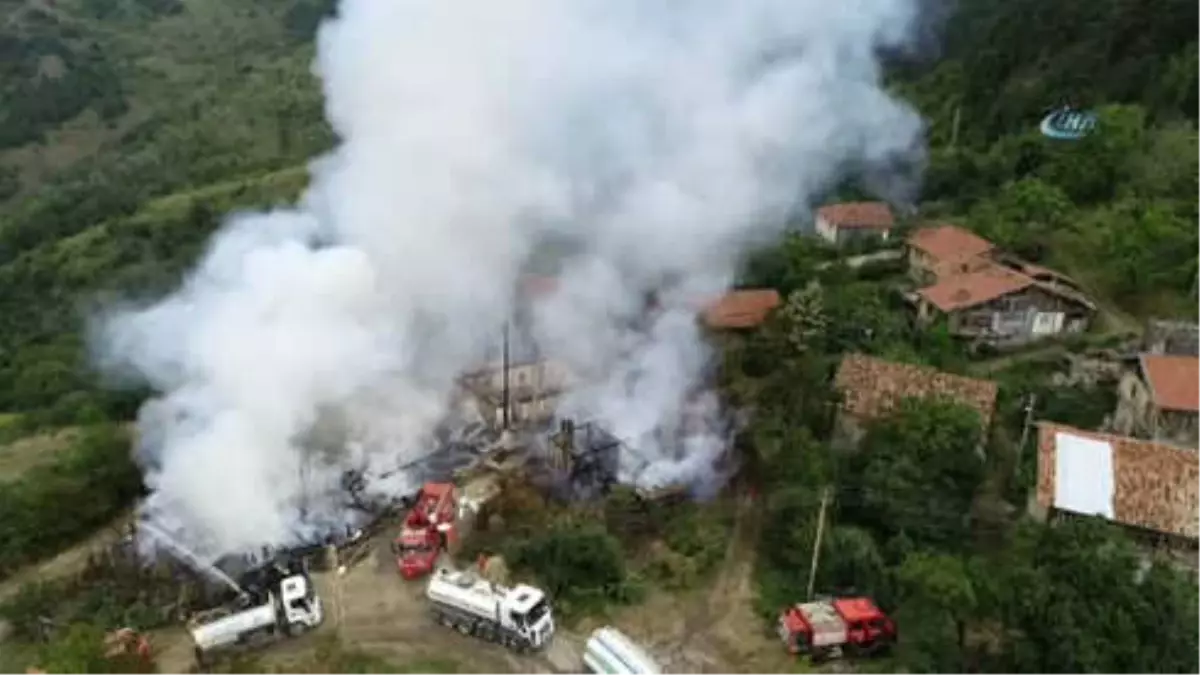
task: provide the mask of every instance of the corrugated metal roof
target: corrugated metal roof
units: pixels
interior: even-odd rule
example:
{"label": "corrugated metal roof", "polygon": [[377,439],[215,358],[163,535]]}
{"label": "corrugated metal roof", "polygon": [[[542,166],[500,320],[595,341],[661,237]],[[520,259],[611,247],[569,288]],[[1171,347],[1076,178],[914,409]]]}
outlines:
{"label": "corrugated metal roof", "polygon": [[1196,539],[1200,530],[1200,461],[1196,452],[1154,442],[1084,430],[1048,422],[1039,422],[1036,501],[1042,508],[1059,508],[1056,504],[1060,470],[1074,470],[1074,463],[1061,467],[1058,460],[1063,436],[1098,441],[1112,448],[1112,520],[1129,526]]}

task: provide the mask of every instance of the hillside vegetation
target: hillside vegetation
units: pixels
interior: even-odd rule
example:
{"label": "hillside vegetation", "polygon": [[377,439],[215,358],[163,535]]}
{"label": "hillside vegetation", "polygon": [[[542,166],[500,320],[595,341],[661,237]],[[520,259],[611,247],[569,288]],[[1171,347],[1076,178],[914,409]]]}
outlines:
{"label": "hillside vegetation", "polygon": [[[754,258],[744,281],[773,286],[793,295],[765,332],[734,344],[727,355],[728,390],[757,412],[747,442],[763,487],[766,511],[759,576],[763,615],[805,596],[823,492],[830,500],[815,587],[825,593],[870,593],[900,625],[901,642],[889,659],[864,667],[884,672],[1197,672],[1196,578],[1147,553],[1101,518],[1045,527],[1022,517],[1035,475],[1032,445],[1019,446],[1029,394],[1037,394],[1037,418],[1094,430],[1115,405],[1113,383],[1068,386],[1054,383],[1066,365],[1053,357],[996,370],[1001,393],[990,435],[979,437],[977,412],[949,401],[914,401],[868,427],[860,452],[848,457],[829,446],[834,401],[830,375],[845,352],[861,352],[966,374],[973,358],[938,330],[918,330],[889,286],[895,270],[820,268],[828,254],[810,240],[792,239]],[[892,87],[915,104],[928,120],[931,152],[922,215],[965,225],[1012,252],[1072,274],[1107,307],[1135,316],[1196,317],[1197,228],[1196,3],[1117,0],[1012,1],[962,0],[945,27],[946,43],[936,63],[904,63],[892,72]],[[1082,141],[1052,141],[1038,132],[1040,118],[1064,101],[1099,114],[1098,128]],[[982,440],[986,459],[973,449]]]}
{"label": "hillside vegetation", "polygon": [[[32,447],[30,433],[63,427],[84,429],[47,459],[12,455],[0,486],[0,578],[79,539],[134,500],[141,489],[121,424],[130,421],[146,392],[115,389],[89,369],[85,339],[90,317],[111,302],[144,300],[178,282],[228,210],[284,204],[307,184],[306,160],[332,146],[311,64],[313,31],[330,0],[0,0],[0,251],[0,450]],[[1019,445],[1028,395],[1037,394],[1039,418],[1094,429],[1112,408],[1112,387],[1060,384],[1063,363],[1046,359],[994,370],[1001,392],[992,430],[981,436],[976,412],[949,401],[913,402],[867,430],[866,453],[848,458],[830,448],[833,370],[844,353],[860,352],[966,374],[978,358],[939,329],[920,330],[892,290],[905,271],[894,265],[826,266],[838,254],[807,238],[791,237],[748,260],[743,282],[778,288],[790,301],[763,332],[723,343],[722,387],[734,403],[756,411],[753,423],[738,440],[762,522],[756,576],[765,630],[779,606],[804,598],[823,492],[830,496],[816,586],[822,592],[870,593],[901,625],[902,643],[886,661],[852,667],[909,672],[1196,672],[1196,580],[1158,559],[1148,566],[1126,534],[1098,521],[1049,528],[1021,517],[1033,479],[1033,453]],[[1182,0],[1148,3],[1131,0],[960,0],[946,22],[938,59],[891,63],[889,85],[927,118],[931,152],[920,215],[966,225],[1015,253],[1073,275],[1108,309],[1132,317],[1197,317],[1197,7]],[[472,545],[504,552],[517,568],[558,593],[565,615],[603,612],[606,605],[636,602],[643,585],[702,584],[719,560],[729,527],[723,514],[686,505],[670,513],[642,513],[641,503],[618,490],[597,514],[549,513],[519,503]],[[17,612],[30,627],[57,607],[71,607],[64,621],[82,623],[71,643],[136,615],[111,594],[100,599],[66,583],[63,590],[32,589]],[[1068,101],[1100,115],[1096,132],[1076,143],[1045,139],[1036,127],[1047,110]]]}
{"label": "hillside vegetation", "polygon": [[[1098,296],[1136,316],[1196,315],[1197,231],[1197,51],[1195,3],[1172,0],[1151,5],[1131,0],[1018,0],[1000,3],[964,0],[946,25],[943,57],[935,64],[912,64],[898,70],[894,87],[916,105],[928,121],[932,152],[924,193],[927,214],[961,221],[1011,251],[1073,275]],[[1096,112],[1101,120],[1095,132],[1080,142],[1044,139],[1038,122],[1051,109],[1065,103]]]}

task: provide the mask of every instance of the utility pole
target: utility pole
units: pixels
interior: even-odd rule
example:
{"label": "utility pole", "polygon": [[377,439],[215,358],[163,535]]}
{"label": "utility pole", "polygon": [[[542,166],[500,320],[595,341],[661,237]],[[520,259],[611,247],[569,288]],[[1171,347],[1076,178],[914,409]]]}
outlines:
{"label": "utility pole", "polygon": [[817,530],[813,550],[809,577],[807,589],[807,600],[811,601],[813,597],[816,571],[818,566],[819,556],[823,535],[825,516],[828,502],[830,498],[830,488],[826,487],[822,493],[819,513]]}
{"label": "utility pole", "polygon": [[1023,452],[1032,424],[1032,419],[1035,408],[1036,400],[1036,393],[1031,393],[1024,409],[1025,415],[1022,433],[1016,453],[1016,461],[1014,467],[1014,471],[1019,471],[1021,464],[1021,459]]}
{"label": "utility pole", "polygon": [[955,111],[953,116],[950,143],[950,147],[953,148],[956,146],[959,130],[961,118],[961,103],[956,106]]}
{"label": "utility pole", "polygon": [[506,318],[503,328],[502,353],[502,431],[508,431],[510,428],[510,389],[509,380],[510,358],[509,347],[510,323]]}

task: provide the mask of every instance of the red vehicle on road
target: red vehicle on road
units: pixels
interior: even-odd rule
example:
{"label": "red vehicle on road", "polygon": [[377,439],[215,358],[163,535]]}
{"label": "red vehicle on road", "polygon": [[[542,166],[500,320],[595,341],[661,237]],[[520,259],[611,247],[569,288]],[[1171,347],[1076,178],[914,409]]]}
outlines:
{"label": "red vehicle on road", "polygon": [[797,604],[787,608],[781,614],[778,628],[780,636],[789,652],[796,654],[808,653],[814,661],[850,654],[871,654],[886,648],[896,641],[897,631],[894,622],[880,610],[871,599],[859,597],[820,600]]}
{"label": "red vehicle on road", "polygon": [[420,578],[432,571],[440,554],[456,543],[457,535],[455,524],[458,502],[456,486],[451,483],[428,483],[423,486],[415,504],[405,518],[400,535],[393,541],[393,551],[397,557],[397,566],[402,577],[408,580]]}

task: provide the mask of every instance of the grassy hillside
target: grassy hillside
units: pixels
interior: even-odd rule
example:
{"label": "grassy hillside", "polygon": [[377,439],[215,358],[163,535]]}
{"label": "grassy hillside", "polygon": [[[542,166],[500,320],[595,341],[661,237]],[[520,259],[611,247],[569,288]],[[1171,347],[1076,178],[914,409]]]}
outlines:
{"label": "grassy hillside", "polygon": [[332,9],[330,0],[189,0],[0,0],[0,168],[0,283],[5,288],[0,307],[0,411],[32,412],[19,418],[22,427],[108,416],[127,417],[135,398],[98,395],[83,358],[80,328],[88,311],[113,293],[141,295],[165,288],[193,260],[222,213],[232,208],[269,204],[292,199],[304,185],[303,161],[330,147],[333,137],[323,121],[320,86],[311,74],[312,36],[320,18]]}
{"label": "grassy hillside", "polygon": [[[0,41],[24,56],[10,68],[17,77],[2,78],[13,95],[26,88],[40,95],[18,99],[0,95],[0,115],[24,135],[0,143],[0,207],[0,263],[43,242],[76,233],[86,227],[135,210],[146,200],[183,189],[293,165],[331,145],[331,135],[323,121],[319,86],[311,74],[311,37],[318,19],[330,3],[316,0],[270,0],[248,3],[231,0],[198,0],[181,4],[174,0],[58,0],[53,3],[8,1],[8,23],[0,23]],[[55,79],[34,67],[39,62],[85,63],[76,51],[100,64]],[[95,96],[76,94],[69,106],[60,102],[59,90],[97,92]]]}

